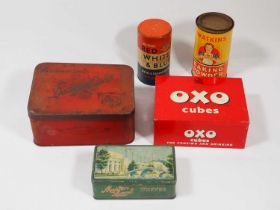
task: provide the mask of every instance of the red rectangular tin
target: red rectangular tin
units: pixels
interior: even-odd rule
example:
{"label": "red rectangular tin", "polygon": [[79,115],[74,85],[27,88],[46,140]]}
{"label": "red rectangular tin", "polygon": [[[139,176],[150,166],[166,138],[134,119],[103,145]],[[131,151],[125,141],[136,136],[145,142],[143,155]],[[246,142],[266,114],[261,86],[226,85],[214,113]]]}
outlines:
{"label": "red rectangular tin", "polygon": [[132,142],[134,138],[134,112],[135,108],[134,95],[134,84],[133,69],[125,65],[95,64],[79,64],[57,63],[41,63],[35,69],[28,105],[28,113],[30,118],[35,144],[43,146],[72,145],[107,144],[126,144]]}
{"label": "red rectangular tin", "polygon": [[247,132],[249,124],[249,119],[243,87],[242,80],[238,78],[227,78],[223,83],[215,85],[205,85],[195,82],[194,77],[172,76],[157,76],[156,81],[155,106],[154,121],[154,144],[165,144],[177,146],[215,147],[224,148],[244,148],[245,146]]}

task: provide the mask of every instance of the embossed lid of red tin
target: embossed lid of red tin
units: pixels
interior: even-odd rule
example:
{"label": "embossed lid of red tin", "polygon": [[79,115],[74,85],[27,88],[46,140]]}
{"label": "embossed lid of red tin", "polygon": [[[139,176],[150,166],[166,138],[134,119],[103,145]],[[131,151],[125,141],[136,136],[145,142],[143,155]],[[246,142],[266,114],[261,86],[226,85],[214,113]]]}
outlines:
{"label": "embossed lid of red tin", "polygon": [[166,21],[161,19],[147,19],[145,20],[139,24],[138,28],[138,32],[142,34],[144,36],[150,38],[161,38],[165,36],[170,36],[172,29],[171,25]]}
{"label": "embossed lid of red tin", "polygon": [[28,113],[31,118],[40,117],[74,117],[114,115],[124,115],[134,112],[134,97],[133,70],[129,66],[123,65],[101,64],[76,64],[54,63],[43,63],[36,66],[31,91],[28,106]]}

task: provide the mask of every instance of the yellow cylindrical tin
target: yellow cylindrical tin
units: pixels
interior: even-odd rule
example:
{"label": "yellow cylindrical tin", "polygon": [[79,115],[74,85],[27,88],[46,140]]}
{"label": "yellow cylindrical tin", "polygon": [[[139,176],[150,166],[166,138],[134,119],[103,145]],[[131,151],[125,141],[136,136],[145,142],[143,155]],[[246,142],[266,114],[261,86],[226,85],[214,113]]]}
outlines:
{"label": "yellow cylindrical tin", "polygon": [[224,14],[220,13],[212,12],[208,12],[210,13],[205,13],[197,17],[196,22],[197,27],[195,36],[194,55],[193,63],[192,74],[196,80],[202,83],[207,84],[214,84],[218,83],[222,81],[226,78],[227,74],[227,69],[230,49],[232,33],[234,22],[232,18]]}

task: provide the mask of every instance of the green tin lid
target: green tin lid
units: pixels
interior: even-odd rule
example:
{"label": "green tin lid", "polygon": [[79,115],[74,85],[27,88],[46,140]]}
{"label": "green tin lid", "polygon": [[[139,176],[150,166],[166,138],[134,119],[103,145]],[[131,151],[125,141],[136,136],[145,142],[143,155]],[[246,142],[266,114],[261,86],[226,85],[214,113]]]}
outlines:
{"label": "green tin lid", "polygon": [[137,145],[100,145],[95,147],[92,176],[92,183],[98,183],[102,182],[111,183],[116,183],[137,184],[142,183],[165,184],[176,184],[176,173],[175,154],[174,147],[170,146],[159,146]]}

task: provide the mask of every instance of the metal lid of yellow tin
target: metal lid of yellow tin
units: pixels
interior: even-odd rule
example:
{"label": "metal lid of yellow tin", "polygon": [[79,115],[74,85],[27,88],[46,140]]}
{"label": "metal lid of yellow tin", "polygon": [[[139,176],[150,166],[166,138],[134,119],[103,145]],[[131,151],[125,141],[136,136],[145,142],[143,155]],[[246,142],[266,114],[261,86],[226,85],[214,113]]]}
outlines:
{"label": "metal lid of yellow tin", "polygon": [[197,27],[206,32],[216,34],[222,34],[227,32],[231,30],[234,26],[234,22],[232,18],[227,15],[222,13],[212,12],[207,12],[209,13],[204,13],[197,17],[196,21]]}

